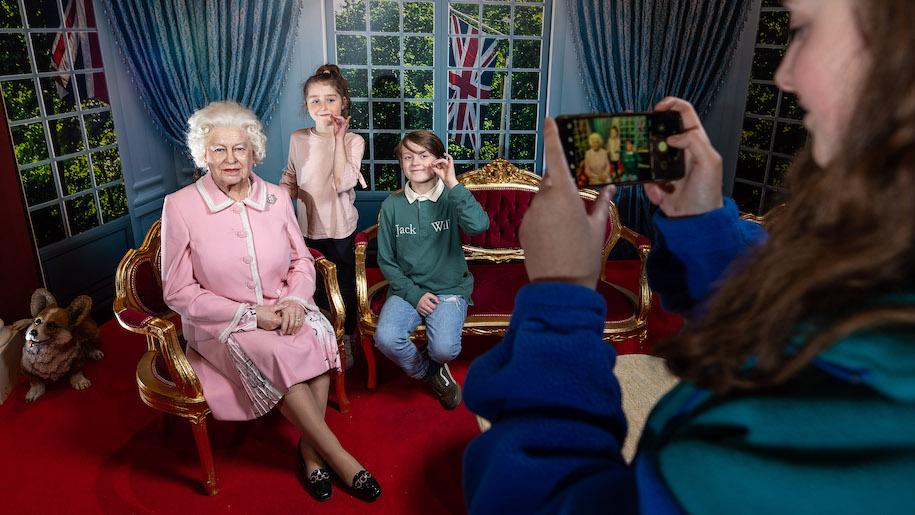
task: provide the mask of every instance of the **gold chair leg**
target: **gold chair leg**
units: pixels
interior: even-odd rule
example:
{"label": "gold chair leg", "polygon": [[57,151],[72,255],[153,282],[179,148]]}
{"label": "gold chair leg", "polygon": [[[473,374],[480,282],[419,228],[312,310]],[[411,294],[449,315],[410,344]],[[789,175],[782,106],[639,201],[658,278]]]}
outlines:
{"label": "gold chair leg", "polygon": [[201,464],[204,474],[204,488],[207,494],[211,496],[218,494],[218,481],[216,475],[214,462],[210,444],[206,422],[206,417],[202,417],[198,419],[190,419],[194,435],[197,445]]}
{"label": "gold chair leg", "polygon": [[365,355],[368,372],[367,385],[367,390],[373,392],[377,390],[376,366],[372,342],[372,337],[368,336],[361,336],[362,346]]}

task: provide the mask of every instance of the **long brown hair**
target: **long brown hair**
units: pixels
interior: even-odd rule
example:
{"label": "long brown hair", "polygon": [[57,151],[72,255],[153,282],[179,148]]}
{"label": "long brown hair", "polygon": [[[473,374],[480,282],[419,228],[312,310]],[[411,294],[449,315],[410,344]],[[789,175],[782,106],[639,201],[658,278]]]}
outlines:
{"label": "long brown hair", "polygon": [[[789,179],[790,201],[773,225],[768,243],[735,264],[731,277],[721,284],[701,322],[674,339],[656,346],[656,354],[667,358],[670,369],[686,381],[720,392],[764,389],[789,379],[832,343],[851,333],[883,325],[915,322],[915,307],[885,302],[886,293],[915,287],[915,66],[911,65],[915,52],[915,4],[909,0],[874,0],[857,2],[858,22],[871,63],[858,98],[846,136],[841,159],[824,169],[815,164],[807,147],[793,164]],[[798,351],[786,351],[786,340],[794,336],[806,342]],[[817,328],[805,334],[805,327]]]}
{"label": "long brown hair", "polygon": [[349,110],[351,106],[351,99],[349,93],[348,83],[337,66],[333,64],[326,64],[319,67],[314,74],[305,81],[302,87],[303,94],[307,105],[309,87],[316,84],[327,84],[334,88],[341,97],[342,107],[341,114],[345,117],[349,115]]}

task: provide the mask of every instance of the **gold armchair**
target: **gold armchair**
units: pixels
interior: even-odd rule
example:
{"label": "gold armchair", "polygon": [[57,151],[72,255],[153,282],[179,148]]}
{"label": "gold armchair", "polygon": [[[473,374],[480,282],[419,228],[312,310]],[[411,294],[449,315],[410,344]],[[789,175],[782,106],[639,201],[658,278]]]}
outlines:
{"label": "gold armchair", "polygon": [[[161,250],[160,241],[161,221],[156,221],[149,230],[140,248],[128,251],[118,266],[116,274],[116,297],[113,308],[120,325],[129,331],[146,335],[147,350],[138,363],[136,377],[140,398],[149,406],[162,412],[164,416],[175,415],[189,420],[193,430],[204,476],[204,488],[207,494],[214,495],[218,492],[218,483],[206,423],[210,410],[204,397],[201,385],[185,354],[185,343],[172,320],[176,314],[164,304],[161,281]],[[312,249],[317,269],[321,274],[331,298],[331,313],[326,313],[335,330],[341,361],[345,367],[345,357],[342,341],[344,308],[336,277],[336,266]],[[341,412],[348,411],[350,404],[345,392],[342,373],[335,378],[336,392]]]}
{"label": "gold armchair", "polygon": [[[473,194],[490,216],[490,228],[484,234],[473,236],[462,235],[464,254],[475,280],[473,296],[474,305],[469,307],[461,335],[504,335],[509,325],[515,294],[528,280],[523,265],[524,253],[517,236],[521,220],[530,202],[539,190],[541,176],[518,168],[500,158],[479,169],[461,174],[457,179]],[[651,246],[646,238],[621,225],[617,208],[611,202],[602,257],[602,271],[597,290],[607,301],[608,311],[604,331],[604,340],[614,344],[620,354],[646,351],[647,319],[652,297],[647,281],[645,265]],[[367,389],[374,391],[377,385],[372,339],[378,323],[378,316],[389,286],[378,269],[366,267],[368,243],[377,236],[378,226],[373,225],[356,236],[356,289],[358,312],[357,326],[368,367]],[[609,281],[607,271],[615,266],[613,261],[607,261],[610,252],[620,239],[629,242],[636,250],[639,258],[638,277],[630,277],[629,283],[636,284],[636,290],[632,291]],[[580,195],[587,204],[597,199],[597,193],[591,190],[580,190]],[[421,324],[411,336],[414,341],[425,339],[425,326]]]}
{"label": "gold armchair", "polygon": [[750,213],[741,214],[740,218],[746,220],[754,222],[758,224],[768,231],[770,230],[778,218],[783,214],[787,205],[785,202],[774,207],[762,215],[757,215]]}

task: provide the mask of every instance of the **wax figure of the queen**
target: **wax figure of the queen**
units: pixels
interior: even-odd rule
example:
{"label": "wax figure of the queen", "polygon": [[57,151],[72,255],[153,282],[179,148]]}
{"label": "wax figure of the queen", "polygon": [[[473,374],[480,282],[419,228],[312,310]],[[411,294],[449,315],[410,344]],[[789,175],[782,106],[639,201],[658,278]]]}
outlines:
{"label": "wax figure of the queen", "polygon": [[197,166],[208,171],[196,182],[166,197],[162,217],[162,274],[165,302],[182,317],[183,330],[188,343],[188,360],[198,376],[215,419],[246,420],[262,416],[275,406],[303,434],[298,447],[299,464],[307,476],[306,490],[319,501],[331,496],[331,479],[326,467],[331,467],[354,495],[370,502],[382,493],[376,481],[342,446],[324,421],[331,370],[339,370],[340,364],[333,329],[314,304],[316,274],[312,258],[302,238],[288,193],[254,175],[252,167],[264,159],[266,140],[262,124],[253,112],[232,101],[211,103],[190,116],[186,143]]}

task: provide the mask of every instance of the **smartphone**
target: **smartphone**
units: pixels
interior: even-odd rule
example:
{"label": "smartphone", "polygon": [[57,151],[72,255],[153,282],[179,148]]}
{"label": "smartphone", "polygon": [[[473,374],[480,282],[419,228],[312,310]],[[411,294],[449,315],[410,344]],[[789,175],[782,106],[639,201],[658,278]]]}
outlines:
{"label": "smartphone", "polygon": [[631,184],[679,179],[685,175],[683,151],[667,144],[666,137],[682,133],[682,123],[679,113],[671,111],[661,112],[618,113],[564,115],[556,118],[560,136],[569,166],[579,188],[599,187],[608,184]]}

